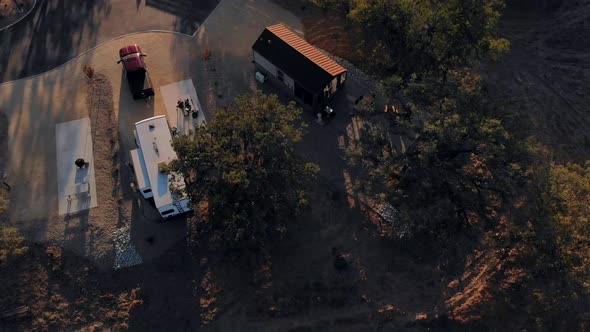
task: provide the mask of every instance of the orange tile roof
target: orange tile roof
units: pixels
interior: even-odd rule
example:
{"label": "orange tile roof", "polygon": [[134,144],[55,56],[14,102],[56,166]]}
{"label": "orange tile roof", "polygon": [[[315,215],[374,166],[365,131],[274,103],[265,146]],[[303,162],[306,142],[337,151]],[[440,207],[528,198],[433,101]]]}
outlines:
{"label": "orange tile roof", "polygon": [[340,65],[303,39],[296,34],[284,25],[282,24],[278,24],[265,28],[289,45],[330,74],[334,76],[346,71],[346,69]]}

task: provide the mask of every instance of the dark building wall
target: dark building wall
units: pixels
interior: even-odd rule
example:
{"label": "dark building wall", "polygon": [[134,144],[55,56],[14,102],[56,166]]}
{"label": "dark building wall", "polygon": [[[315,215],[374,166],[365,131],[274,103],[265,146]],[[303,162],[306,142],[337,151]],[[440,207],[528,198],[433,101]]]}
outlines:
{"label": "dark building wall", "polygon": [[[280,68],[273,64],[255,51],[253,51],[253,57],[255,65],[255,70],[264,73],[269,76],[270,82],[280,85],[282,90],[288,91],[300,103],[305,104],[310,107],[316,109],[321,107],[325,104],[329,103],[335,94],[341,89],[345,82],[346,76],[346,72],[345,72],[334,77],[336,81],[335,86],[332,88],[332,81],[319,91],[311,91],[292,78]],[[278,71],[283,71],[283,79],[281,80],[277,75]]]}

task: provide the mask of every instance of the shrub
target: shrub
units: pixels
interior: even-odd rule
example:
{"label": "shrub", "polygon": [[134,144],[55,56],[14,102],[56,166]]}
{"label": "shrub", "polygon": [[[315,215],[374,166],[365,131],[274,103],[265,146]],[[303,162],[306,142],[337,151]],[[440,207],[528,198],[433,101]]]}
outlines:
{"label": "shrub", "polygon": [[94,77],[94,73],[95,75],[94,69],[89,65],[84,65],[83,70],[83,71],[85,75],[88,80],[92,80]]}
{"label": "shrub", "polygon": [[29,248],[24,245],[24,238],[20,236],[18,230],[15,228],[0,228],[0,265],[8,261],[13,258],[21,256],[27,252]]}
{"label": "shrub", "polygon": [[4,188],[0,188],[0,215],[7,211],[9,203],[8,193]]}
{"label": "shrub", "polygon": [[550,173],[552,204],[551,204],[560,254],[564,257],[575,280],[581,283],[586,289],[590,290],[590,189],[590,161],[583,165],[573,163],[564,165],[552,165]]}

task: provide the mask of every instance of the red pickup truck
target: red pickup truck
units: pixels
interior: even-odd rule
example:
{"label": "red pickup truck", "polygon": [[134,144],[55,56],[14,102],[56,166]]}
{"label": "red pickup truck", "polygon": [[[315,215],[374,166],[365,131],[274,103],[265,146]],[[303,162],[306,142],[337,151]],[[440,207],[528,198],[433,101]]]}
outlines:
{"label": "red pickup truck", "polygon": [[117,63],[123,63],[123,65],[132,95],[135,100],[154,96],[154,90],[147,70],[147,66],[143,58],[146,56],[137,44],[133,44],[124,47],[119,50],[119,55],[120,59]]}

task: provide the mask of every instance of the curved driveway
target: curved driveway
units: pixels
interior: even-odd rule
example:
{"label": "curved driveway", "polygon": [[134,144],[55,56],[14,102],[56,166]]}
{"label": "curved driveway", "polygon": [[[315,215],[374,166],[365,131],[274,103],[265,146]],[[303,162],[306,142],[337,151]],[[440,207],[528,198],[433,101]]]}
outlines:
{"label": "curved driveway", "polygon": [[103,42],[127,33],[149,30],[169,30],[191,35],[218,4],[219,0],[75,0],[38,0],[36,6],[28,16],[18,23],[0,33],[0,83],[41,73],[61,65],[81,53]]}

